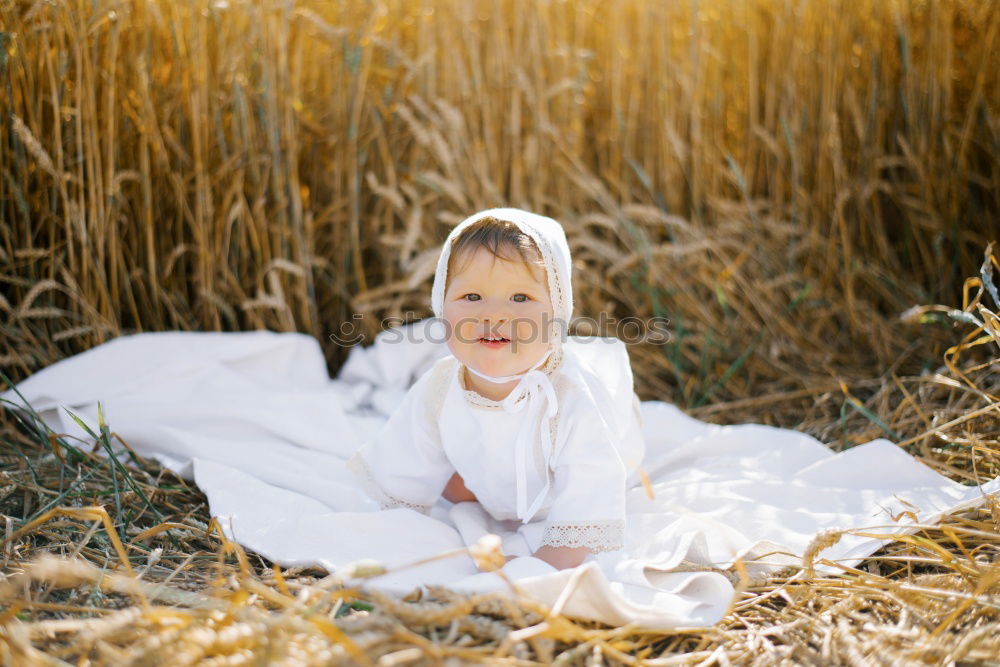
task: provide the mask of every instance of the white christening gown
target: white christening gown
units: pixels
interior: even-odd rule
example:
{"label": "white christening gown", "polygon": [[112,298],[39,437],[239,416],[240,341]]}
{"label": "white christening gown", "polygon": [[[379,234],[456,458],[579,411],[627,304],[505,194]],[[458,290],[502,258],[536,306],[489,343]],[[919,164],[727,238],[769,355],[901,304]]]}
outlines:
{"label": "white christening gown", "polygon": [[[382,429],[352,458],[350,465],[382,508],[408,507],[428,514],[453,473],[458,472],[479,503],[462,503],[451,511],[451,518],[468,542],[481,536],[483,522],[494,532],[508,538],[503,548],[507,555],[528,556],[543,545],[590,548],[594,552],[614,551],[624,547],[626,490],[646,449],[641,429],[641,411],[624,342],[613,338],[571,337],[540,368],[551,383],[557,405],[555,416],[541,421],[520,405],[528,399],[523,393],[513,397],[507,410],[504,401],[491,400],[465,387],[463,366],[452,354],[439,360],[414,385]],[[527,437],[523,452],[516,445],[519,437]]]}

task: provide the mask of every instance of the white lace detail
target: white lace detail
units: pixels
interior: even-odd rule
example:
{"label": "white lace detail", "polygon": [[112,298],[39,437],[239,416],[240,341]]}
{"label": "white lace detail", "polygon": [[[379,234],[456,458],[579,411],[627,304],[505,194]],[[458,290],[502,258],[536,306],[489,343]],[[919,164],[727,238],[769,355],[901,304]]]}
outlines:
{"label": "white lace detail", "polygon": [[437,428],[452,374],[455,366],[462,367],[454,357],[446,357],[435,363],[431,370],[432,375],[425,393],[427,409],[427,414],[431,423]]}
{"label": "white lace detail", "polygon": [[[566,317],[566,326],[568,327],[571,314],[571,306],[560,276],[560,272],[556,268],[555,250],[552,246],[550,239],[539,234],[533,229],[522,229],[527,234],[533,239],[542,256],[547,272],[550,299],[555,316],[550,328],[551,340],[556,341],[555,346],[557,350],[562,347],[562,340],[559,328],[559,317]],[[572,264],[566,267],[567,274],[566,279],[572,282]]]}
{"label": "white lace detail", "polygon": [[[560,405],[562,405],[567,392],[566,388],[567,384],[563,375],[554,375],[552,378],[553,387]],[[558,448],[558,428],[561,418],[565,411],[561,411],[549,420],[550,439],[549,440],[554,446]],[[550,476],[554,473],[551,468],[547,472]],[[549,456],[554,456],[555,452],[551,452]],[[561,356],[561,349],[559,353]]]}
{"label": "white lace detail", "polygon": [[402,507],[412,509],[426,515],[430,514],[431,506],[412,502],[387,494],[375,480],[367,463],[359,453],[355,453],[347,462],[346,466],[358,479],[364,491],[373,499],[377,501],[383,510]]}
{"label": "white lace detail", "polygon": [[542,537],[541,544],[557,547],[587,547],[593,552],[604,552],[618,550],[624,548],[624,520],[605,520],[599,521],[564,523],[555,523],[547,526]]}
{"label": "white lace detail", "polygon": [[[572,308],[567,292],[562,282],[556,259],[556,249],[553,245],[553,239],[530,226],[520,226],[521,231],[531,237],[542,256],[543,263],[546,268],[551,305],[555,316],[551,325],[550,334],[554,334],[550,340],[556,341],[555,348],[561,347],[562,338],[559,329],[559,318],[566,318],[566,324],[568,328]],[[571,284],[572,280],[572,263],[564,268],[567,273],[566,278]]]}
{"label": "white lace detail", "polygon": [[[464,365],[459,363],[456,370],[460,387],[466,400],[473,405],[487,409],[502,410],[502,401],[493,400],[483,396],[474,390],[467,388],[464,375]],[[555,348],[549,358],[537,369],[544,373],[552,379],[555,372],[561,365],[563,358],[563,351],[561,346]],[[514,402],[519,403],[524,400],[526,395],[522,395]]]}

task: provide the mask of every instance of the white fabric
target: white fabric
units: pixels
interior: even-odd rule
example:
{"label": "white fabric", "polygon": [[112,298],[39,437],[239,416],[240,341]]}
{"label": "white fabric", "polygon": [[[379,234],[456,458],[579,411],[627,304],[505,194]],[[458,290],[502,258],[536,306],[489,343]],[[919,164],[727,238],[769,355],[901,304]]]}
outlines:
{"label": "white fabric", "polygon": [[[545,402],[556,407],[541,424],[542,438],[523,438],[526,429],[533,434],[538,425],[534,417],[510,408],[525,403],[512,394],[501,402],[490,401],[462,388],[460,377],[463,365],[449,354],[419,380],[383,429],[362,447],[352,467],[362,475],[362,481],[384,508],[403,507],[426,511],[436,502],[450,476],[457,471],[489,516],[498,521],[520,519],[525,525],[520,532],[531,549],[522,553],[528,556],[544,544],[567,545],[567,540],[602,551],[621,548],[624,534],[626,477],[630,472],[618,452],[630,451],[633,468],[643,447],[638,413],[633,409],[632,377],[624,344],[616,339],[569,337],[553,363],[526,375],[541,374],[554,393]],[[616,403],[591,389],[604,383],[625,389],[629,395]],[[530,450],[511,449],[511,443],[530,442]],[[602,361],[606,376],[596,375],[594,363]],[[526,512],[528,495],[534,499]],[[538,513],[540,521],[528,523]]]}
{"label": "white fabric", "polygon": [[[54,430],[90,441],[61,405],[96,429],[99,400],[112,429],[137,450],[194,481],[208,496],[211,515],[219,517],[227,536],[285,566],[318,565],[332,569],[370,557],[392,568],[464,546],[491,532],[504,536],[504,549],[529,551],[528,525],[514,528],[488,515],[479,504],[436,502],[428,517],[408,509],[380,510],[357,486],[344,461],[386,424],[386,407],[398,406],[409,383],[448,355],[439,338],[423,336],[431,321],[380,333],[374,345],[354,348],[336,380],[329,380],[318,341],[302,334],[164,332],[125,336],[40,370],[16,387]],[[671,572],[684,560],[726,568],[738,557],[748,561],[752,577],[786,563],[795,565],[817,530],[853,528],[888,534],[912,531],[909,514],[894,523],[890,517],[911,509],[921,523],[932,523],[943,513],[982,503],[983,495],[1000,493],[1000,478],[972,487],[947,480],[882,438],[836,455],[807,434],[755,424],[716,426],[690,418],[669,403],[642,402],[642,432],[649,448],[642,465],[652,478],[656,500],[649,500],[640,484],[631,484],[626,499],[625,550],[599,555],[576,571],[557,571],[536,558],[512,559],[504,570],[525,591],[552,605],[575,574],[565,613],[615,624],[633,622],[653,630],[715,623],[725,611],[734,591],[728,579],[714,572]],[[464,556],[439,560],[367,581],[367,585],[401,593],[418,584],[445,584],[459,590],[504,590],[497,575],[477,572],[471,559]],[[821,556],[851,566],[880,547],[885,541],[848,534]],[[20,403],[13,391],[6,391],[2,399]]]}
{"label": "white fabric", "polygon": [[469,365],[464,369],[491,382],[502,383],[521,378],[518,384],[502,402],[502,409],[509,413],[522,412],[527,404],[531,406],[522,417],[522,424],[515,436],[513,449],[516,469],[515,491],[517,502],[517,517],[525,523],[535,516],[549,488],[549,479],[546,475],[544,488],[528,506],[527,497],[527,462],[528,450],[535,439],[535,433],[539,432],[539,439],[544,445],[542,450],[546,469],[550,464],[550,457],[556,446],[550,436],[548,421],[556,416],[558,409],[558,401],[553,387],[546,374],[536,369],[546,362],[553,353],[551,348],[525,373],[506,376],[491,376],[481,373]]}
{"label": "white fabric", "polygon": [[546,474],[544,478],[544,486],[529,507],[527,492],[527,455],[537,432],[541,442],[545,443],[543,450],[544,463],[543,468],[547,470],[551,465],[550,458],[557,445],[552,439],[548,421],[556,417],[558,410],[558,400],[551,382],[545,374],[533,369],[521,381],[519,386],[529,398],[516,403],[513,392],[504,399],[503,408],[508,414],[523,411],[526,404],[540,404],[544,411],[537,416],[526,411],[514,440],[515,445],[514,452],[516,475],[515,491],[516,499],[516,515],[523,523],[527,523],[534,517],[550,488],[550,477]]}

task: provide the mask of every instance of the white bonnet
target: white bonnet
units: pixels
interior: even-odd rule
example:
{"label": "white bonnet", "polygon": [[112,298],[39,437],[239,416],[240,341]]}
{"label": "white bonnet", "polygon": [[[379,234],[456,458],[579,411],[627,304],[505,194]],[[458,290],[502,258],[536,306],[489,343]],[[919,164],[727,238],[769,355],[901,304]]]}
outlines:
{"label": "white bonnet", "polygon": [[571,274],[572,265],[570,251],[562,225],[554,219],[515,208],[496,208],[478,212],[467,218],[454,227],[445,241],[438,262],[432,289],[432,309],[435,317],[442,318],[449,257],[454,240],[468,227],[479,220],[489,217],[513,223],[523,232],[532,238],[540,250],[547,274],[549,293],[553,309],[554,319],[549,340],[557,347],[562,343],[572,317],[573,305]]}

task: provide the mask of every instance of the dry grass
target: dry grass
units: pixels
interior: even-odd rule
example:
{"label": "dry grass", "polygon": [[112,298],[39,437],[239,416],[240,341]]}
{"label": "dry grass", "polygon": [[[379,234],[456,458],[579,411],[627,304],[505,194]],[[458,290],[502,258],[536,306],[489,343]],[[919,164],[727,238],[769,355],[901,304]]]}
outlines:
{"label": "dry grass", "polygon": [[[512,203],[562,219],[575,254],[578,315],[670,319],[670,344],[631,346],[641,398],[669,400],[712,422],[755,421],[802,429],[839,449],[886,434],[945,475],[967,482],[1000,474],[996,302],[984,291],[983,253],[1000,220],[999,14],[990,0],[773,0],[677,2],[328,2],[112,0],[74,3],[12,0],[0,8],[0,369],[15,382],[54,361],[124,333],[169,329],[305,331],[323,340],[359,312],[370,335],[383,317],[429,316],[429,285],[438,246],[453,223],[479,207]],[[7,419],[0,496],[7,538],[56,507],[71,510],[4,543],[2,644],[5,659],[155,662],[166,642],[201,657],[255,649],[256,660],[347,655],[354,644],[370,659],[478,659],[504,651],[511,661],[558,657],[571,663],[630,662],[639,656],[686,663],[794,661],[808,663],[997,662],[997,543],[1000,509],[991,504],[897,542],[839,578],[756,581],[717,627],[653,636],[553,618],[533,636],[508,634],[544,618],[547,611],[526,605],[523,618],[494,600],[463,601],[438,591],[440,608],[403,605],[343,589],[317,572],[275,572],[267,562],[219,542],[201,493],[147,461],[127,468]],[[124,568],[109,536],[119,533],[137,578],[152,585],[137,592],[124,569],[99,583],[97,572]],[[102,526],[86,507],[103,507],[114,530]],[[333,373],[347,350],[328,344]],[[111,431],[95,435],[96,447],[110,446]],[[178,524],[163,533],[141,535],[164,522]]]}

